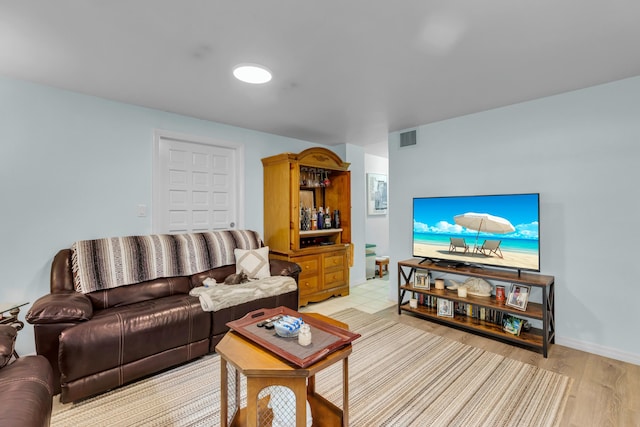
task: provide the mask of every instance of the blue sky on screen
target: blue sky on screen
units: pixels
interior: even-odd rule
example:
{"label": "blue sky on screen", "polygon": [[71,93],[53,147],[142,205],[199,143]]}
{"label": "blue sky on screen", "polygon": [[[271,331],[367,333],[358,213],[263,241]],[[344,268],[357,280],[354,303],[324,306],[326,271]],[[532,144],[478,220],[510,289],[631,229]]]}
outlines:
{"label": "blue sky on screen", "polygon": [[414,198],[414,232],[429,233],[468,234],[476,234],[476,231],[470,230],[455,224],[454,217],[468,212],[485,213],[504,218],[510,221],[515,228],[515,232],[504,235],[506,237],[513,237],[533,239],[538,239],[538,194],[519,194],[517,195],[482,196],[445,197],[433,198]]}

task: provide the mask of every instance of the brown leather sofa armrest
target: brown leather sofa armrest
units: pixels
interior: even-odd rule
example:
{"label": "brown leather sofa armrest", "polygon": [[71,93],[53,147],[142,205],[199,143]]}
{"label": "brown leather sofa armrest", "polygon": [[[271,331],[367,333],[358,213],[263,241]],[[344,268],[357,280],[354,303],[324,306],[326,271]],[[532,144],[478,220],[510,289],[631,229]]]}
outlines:
{"label": "brown leather sofa armrest", "polygon": [[2,394],[0,401],[0,425],[5,426],[38,427],[49,426],[52,408],[54,389],[54,385],[52,368],[47,359],[41,356],[22,356],[0,370],[0,387]]}
{"label": "brown leather sofa armrest", "polygon": [[270,274],[273,276],[290,276],[294,278],[297,283],[299,273],[301,272],[301,267],[296,263],[284,260],[270,259]]}
{"label": "brown leather sofa armrest", "polygon": [[93,307],[91,302],[88,297],[81,293],[73,291],[68,291],[45,295],[38,299],[31,307],[26,316],[26,320],[31,324],[50,324],[76,322],[82,322],[91,319],[93,315]]}
{"label": "brown leather sofa armrest", "polygon": [[17,330],[13,327],[9,325],[0,325],[0,368],[5,366],[9,361],[13,354],[15,344],[15,340],[17,335]]}

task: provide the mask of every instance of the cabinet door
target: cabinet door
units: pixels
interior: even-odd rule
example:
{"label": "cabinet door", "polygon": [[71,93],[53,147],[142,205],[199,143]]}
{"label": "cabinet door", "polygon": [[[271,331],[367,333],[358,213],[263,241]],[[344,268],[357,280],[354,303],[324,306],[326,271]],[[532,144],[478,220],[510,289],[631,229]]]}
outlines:
{"label": "cabinet door", "polygon": [[[300,249],[300,237],[299,233],[300,227],[300,187],[299,183],[300,179],[300,167],[298,163],[289,163],[289,185],[288,189],[290,193],[289,198],[291,205],[289,206],[290,212],[289,216],[290,220],[289,228],[290,250],[296,250]],[[283,191],[287,191],[284,188]]]}
{"label": "cabinet door", "polygon": [[292,232],[297,230],[297,219],[294,227],[292,215],[293,215],[293,206],[297,203],[298,197],[292,198],[292,193],[290,190],[291,171],[288,163],[273,163],[264,167],[264,227],[265,243],[269,246],[271,250],[281,253],[288,253],[290,250],[295,249],[294,244],[295,240],[292,240]]}

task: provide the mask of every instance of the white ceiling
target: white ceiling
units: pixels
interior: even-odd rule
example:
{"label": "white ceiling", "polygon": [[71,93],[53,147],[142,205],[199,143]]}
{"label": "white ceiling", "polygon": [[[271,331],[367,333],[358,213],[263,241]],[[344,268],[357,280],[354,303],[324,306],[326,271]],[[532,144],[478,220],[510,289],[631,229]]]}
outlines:
{"label": "white ceiling", "polygon": [[[388,132],[638,75],[640,75],[640,0],[321,0],[19,0],[0,0],[0,71],[2,75],[143,106],[323,144],[351,143],[366,146],[366,152],[385,156]],[[233,65],[246,62],[261,63],[272,70],[275,78],[268,85],[254,86],[235,81],[231,73]]]}

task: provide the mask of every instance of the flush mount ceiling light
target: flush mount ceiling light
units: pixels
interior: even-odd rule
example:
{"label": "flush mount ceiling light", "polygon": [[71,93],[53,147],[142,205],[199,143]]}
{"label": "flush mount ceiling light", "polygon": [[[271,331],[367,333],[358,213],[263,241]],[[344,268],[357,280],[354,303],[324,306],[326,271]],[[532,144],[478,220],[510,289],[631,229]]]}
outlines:
{"label": "flush mount ceiling light", "polygon": [[233,69],[233,74],[237,79],[247,83],[256,84],[263,84],[269,82],[272,78],[272,74],[267,68],[260,65],[254,64],[240,64]]}

